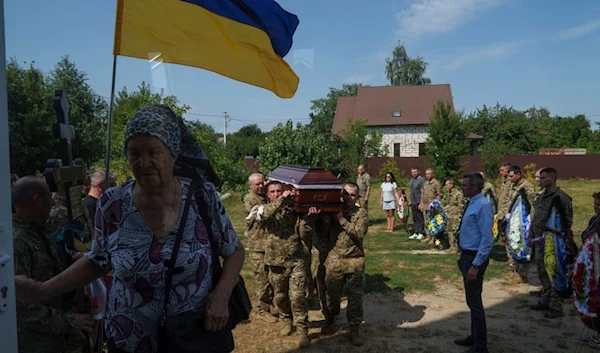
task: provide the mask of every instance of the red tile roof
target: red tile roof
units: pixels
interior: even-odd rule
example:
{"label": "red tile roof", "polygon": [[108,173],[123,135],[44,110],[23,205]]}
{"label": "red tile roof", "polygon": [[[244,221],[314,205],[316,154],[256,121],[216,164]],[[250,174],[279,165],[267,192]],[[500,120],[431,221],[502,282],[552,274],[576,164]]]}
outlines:
{"label": "red tile roof", "polygon": [[[355,119],[360,118],[368,120],[367,126],[417,125],[427,125],[434,111],[434,104],[440,100],[449,103],[454,111],[452,92],[450,84],[441,84],[439,85],[359,87],[357,97],[342,97],[338,98],[337,106],[332,129],[332,133],[337,134],[345,127],[350,117]],[[392,117],[392,112],[399,109],[402,117]]]}

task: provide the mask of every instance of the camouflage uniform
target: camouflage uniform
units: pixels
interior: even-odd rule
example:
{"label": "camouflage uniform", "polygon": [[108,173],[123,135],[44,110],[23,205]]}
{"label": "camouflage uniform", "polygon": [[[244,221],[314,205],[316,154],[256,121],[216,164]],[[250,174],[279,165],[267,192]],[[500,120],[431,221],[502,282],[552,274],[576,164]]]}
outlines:
{"label": "camouflage uniform", "polygon": [[[546,226],[553,204],[554,198],[559,198],[561,204],[564,209],[564,216],[567,218],[563,220],[563,231],[570,230],[573,223],[573,213],[572,198],[558,187],[555,191],[550,193],[544,192],[538,195],[534,203],[535,215],[532,219],[531,234],[531,239],[542,237],[544,233],[543,227]],[[552,284],[546,270],[544,259],[544,242],[541,240],[534,243],[535,262],[539,278],[542,285],[542,302],[549,305],[550,309],[558,312],[562,312],[562,300],[557,293]]]}
{"label": "camouflage uniform", "polygon": [[456,236],[460,222],[461,217],[463,213],[465,204],[464,201],[464,195],[458,188],[454,187],[448,193],[446,206],[447,222],[446,229],[448,233],[449,237],[450,247],[453,250],[458,250],[458,240]]}
{"label": "camouflage uniform", "polygon": [[494,208],[495,213],[498,213],[498,200],[495,189],[494,185],[488,181],[485,181],[484,186],[482,190],[482,194],[487,197],[487,195],[490,195],[493,200],[495,200],[495,204],[492,204],[493,210]]}
{"label": "camouflage uniform", "polygon": [[[505,179],[502,184],[498,200],[498,208],[497,212],[498,218],[498,223],[502,223],[507,213],[510,206],[510,191],[512,187],[512,183],[509,179]],[[509,264],[512,268],[514,265],[514,260],[511,255],[509,249],[508,245],[509,244],[505,243],[505,250]],[[499,231],[500,235],[504,235],[504,229],[499,224]]]}
{"label": "camouflage uniform", "polygon": [[340,311],[340,302],[345,284],[348,301],[347,312],[347,319],[351,329],[357,329],[363,320],[363,302],[365,279],[365,257],[363,245],[363,238],[367,232],[369,223],[367,211],[362,208],[355,207],[348,211],[344,211],[343,218],[339,221],[331,219],[328,243],[329,251],[325,262],[326,272],[326,280],[327,314],[330,318],[338,315]]}
{"label": "camouflage uniform", "polygon": [[313,247],[316,249],[317,255],[312,262],[312,275],[315,279],[317,292],[321,307],[322,312],[325,316],[328,313],[326,295],[326,269],[325,265],[328,253],[329,231],[330,233],[329,224],[325,223],[319,220],[315,224],[314,228],[315,230],[313,243]]}
{"label": "camouflage uniform", "polygon": [[[528,201],[531,206],[530,211],[530,219],[533,220],[535,212],[534,207],[534,202],[536,198],[536,194],[534,186],[528,181],[522,178],[518,184],[511,183],[512,185],[509,195],[509,203],[508,207],[511,207],[520,190],[524,189]],[[529,267],[529,261],[515,261],[515,272],[519,274],[524,281],[527,281],[527,275]],[[510,255],[509,258],[513,258]],[[509,211],[507,208],[507,212]]]}
{"label": "camouflage uniform", "polygon": [[[64,229],[63,227],[69,223],[65,197],[57,194],[52,195],[53,204],[48,221],[48,229],[51,235]],[[85,253],[89,251],[90,247],[86,245],[90,242],[92,232],[90,228],[90,217],[87,208],[81,205],[83,215],[75,220],[80,224],[83,231],[83,238],[74,237],[74,250],[80,253]],[[98,340],[101,340],[102,320],[94,320],[92,326],[93,331],[90,336],[89,344],[93,347],[97,346]],[[67,350],[66,351],[70,353],[81,352],[83,341],[76,339],[71,339]],[[91,299],[89,298],[90,286],[84,286],[85,306],[91,308]],[[57,244],[62,249],[64,246],[64,240]],[[63,253],[62,257],[64,262],[66,254]],[[59,257],[61,253],[59,250]]]}
{"label": "camouflage uniform", "polygon": [[264,225],[268,232],[268,238],[265,255],[265,263],[269,268],[269,279],[273,288],[275,302],[279,310],[279,316],[285,322],[289,322],[292,316],[299,332],[307,335],[308,329],[308,310],[306,304],[306,295],[309,252],[312,246],[313,230],[311,220],[315,217],[301,217],[286,201],[281,195],[276,201],[266,205],[260,223]]}
{"label": "camouflage uniform", "polygon": [[[423,212],[425,215],[426,210],[430,203],[437,199],[441,201],[443,196],[441,184],[439,182],[435,177],[430,180],[425,180],[422,191],[421,198],[421,203],[423,208]],[[434,242],[433,236],[428,239],[429,242]],[[425,224],[425,231],[429,237],[427,230],[427,224]],[[427,222],[426,218],[425,216],[425,222]]]}
{"label": "camouflage uniform", "polygon": [[[64,311],[65,303],[62,296],[57,296],[51,299],[37,303],[22,303],[17,301],[17,324],[19,353],[40,353],[45,352],[49,353],[66,352],[68,343],[67,336],[75,327],[75,318],[73,313]],[[13,231],[15,275],[24,275],[37,281],[46,281],[61,273],[66,268],[60,258],[55,244],[51,239],[47,226],[37,226],[13,213]]]}
{"label": "camouflage uniform", "polygon": [[364,200],[364,199],[366,195],[367,188],[371,186],[371,176],[367,173],[366,172],[362,175],[358,175],[356,183],[359,187],[360,203],[362,207],[368,210],[368,201]]}
{"label": "camouflage uniform", "polygon": [[[248,246],[250,250],[250,259],[254,275],[256,286],[256,295],[259,301],[259,313],[269,312],[273,299],[273,289],[269,281],[268,270],[264,260],[268,234],[265,228],[262,226],[254,218],[247,221],[247,226],[245,234],[248,240]],[[265,205],[267,202],[267,198],[256,193],[251,189],[244,198],[243,205],[246,213],[250,213],[253,207],[259,205]]]}

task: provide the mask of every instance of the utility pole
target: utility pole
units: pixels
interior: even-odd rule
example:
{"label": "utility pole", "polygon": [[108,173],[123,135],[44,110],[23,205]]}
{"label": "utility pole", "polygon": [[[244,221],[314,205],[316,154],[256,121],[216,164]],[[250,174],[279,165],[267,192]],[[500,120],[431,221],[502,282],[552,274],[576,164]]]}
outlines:
{"label": "utility pole", "polygon": [[224,125],[223,138],[224,146],[226,146],[227,127],[228,119],[227,112],[223,112],[223,127]]}

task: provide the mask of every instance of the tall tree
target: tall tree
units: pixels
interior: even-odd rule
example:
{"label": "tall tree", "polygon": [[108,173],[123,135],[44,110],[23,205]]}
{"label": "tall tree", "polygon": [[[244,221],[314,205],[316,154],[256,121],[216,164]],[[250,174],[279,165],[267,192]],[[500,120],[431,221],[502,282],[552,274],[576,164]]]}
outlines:
{"label": "tall tree", "polygon": [[385,72],[391,86],[410,85],[422,85],[431,84],[431,79],[424,76],[428,65],[420,55],[415,58],[410,58],[407,53],[404,45],[400,40],[394,50],[393,50],[391,58],[386,58],[386,65]]}
{"label": "tall tree", "polygon": [[428,156],[431,160],[431,165],[439,178],[444,179],[450,177],[457,178],[459,174],[465,165],[464,159],[470,152],[470,144],[463,129],[461,115],[452,113],[451,106],[443,101],[438,101],[435,106],[434,115],[431,119],[428,128],[429,135],[426,143],[426,147]]}
{"label": "tall tree", "polygon": [[56,149],[58,145],[52,135],[52,123],[56,122],[56,116],[53,110],[52,103],[53,94],[48,85],[44,73],[35,67],[33,62],[24,67],[20,66],[15,59],[11,58],[7,64],[7,94],[8,106],[10,157],[11,168],[12,172],[22,175],[34,174],[38,171],[43,171],[47,159],[57,154]]}
{"label": "tall tree", "polygon": [[68,56],[64,56],[56,65],[54,70],[50,73],[49,82],[51,90],[62,90],[66,93],[69,103],[69,121],[74,127],[76,131],[76,139],[72,144],[73,152],[75,156],[83,158],[88,164],[97,160],[103,157],[105,153],[105,128],[107,119],[108,107],[106,100],[102,97],[96,94],[88,83],[88,78],[86,73],[78,69],[74,63],[70,61]]}
{"label": "tall tree", "polygon": [[314,100],[312,100],[311,112],[309,115],[311,119],[310,126],[316,132],[326,135],[327,137],[331,136],[331,132],[336,109],[338,100],[339,97],[354,96],[358,94],[358,87],[365,87],[360,83],[354,83],[352,84],[344,84],[340,89],[331,87],[329,88],[329,92],[326,97]]}

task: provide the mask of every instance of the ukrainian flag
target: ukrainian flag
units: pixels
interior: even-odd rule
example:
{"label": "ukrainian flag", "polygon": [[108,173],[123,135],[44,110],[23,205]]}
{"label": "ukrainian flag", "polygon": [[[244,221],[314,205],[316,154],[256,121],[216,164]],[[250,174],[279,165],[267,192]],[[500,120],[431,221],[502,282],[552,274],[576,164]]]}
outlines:
{"label": "ukrainian flag", "polygon": [[115,33],[114,54],[118,55],[150,60],[159,56],[163,62],[201,68],[218,73],[233,79],[270,90],[281,98],[293,98],[298,86],[299,78],[283,58],[291,49],[293,35],[299,23],[296,16],[285,11],[274,0],[118,0]]}

